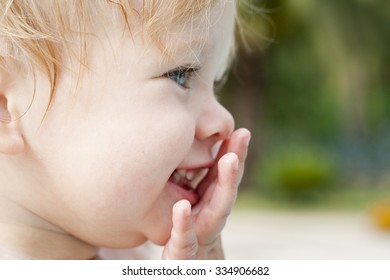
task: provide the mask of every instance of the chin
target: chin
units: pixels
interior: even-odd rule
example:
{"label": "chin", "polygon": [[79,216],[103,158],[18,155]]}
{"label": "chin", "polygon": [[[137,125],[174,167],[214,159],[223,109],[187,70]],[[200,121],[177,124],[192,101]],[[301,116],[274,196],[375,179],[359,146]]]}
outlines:
{"label": "chin", "polygon": [[151,242],[156,245],[161,246],[166,246],[164,245],[168,242],[169,238],[170,237],[163,239],[150,239]]}
{"label": "chin", "polygon": [[168,241],[170,237],[170,230],[164,230],[166,231],[160,230],[160,234],[157,234],[157,232],[154,232],[147,237],[148,240],[153,243],[160,246],[164,246]]}
{"label": "chin", "polygon": [[99,239],[101,240],[87,240],[86,242],[96,247],[100,247],[114,249],[127,249],[136,247],[141,245],[144,243],[148,240],[145,236],[141,235],[137,235],[130,238],[129,237],[109,236],[111,237],[106,236]]}

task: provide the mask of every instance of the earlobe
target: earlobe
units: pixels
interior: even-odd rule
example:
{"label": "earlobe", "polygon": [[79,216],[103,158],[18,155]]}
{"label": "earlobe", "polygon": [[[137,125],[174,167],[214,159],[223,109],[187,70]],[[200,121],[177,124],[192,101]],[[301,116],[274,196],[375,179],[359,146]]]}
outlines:
{"label": "earlobe", "polygon": [[24,149],[24,140],[21,132],[17,126],[17,123],[12,121],[12,116],[8,108],[8,100],[4,94],[0,93],[0,154],[6,154],[11,155],[21,153]]}

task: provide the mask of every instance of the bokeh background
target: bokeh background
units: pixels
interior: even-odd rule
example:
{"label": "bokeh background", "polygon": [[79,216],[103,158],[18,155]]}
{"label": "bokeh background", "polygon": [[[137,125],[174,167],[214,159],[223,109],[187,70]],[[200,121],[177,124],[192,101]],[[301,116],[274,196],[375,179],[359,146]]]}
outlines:
{"label": "bokeh background", "polygon": [[[234,114],[237,127],[248,127],[252,132],[252,140],[244,181],[241,186],[233,220],[227,227],[232,251],[244,250],[238,254],[233,253],[232,258],[390,258],[390,114],[390,2],[386,0],[252,0],[252,7],[242,6],[243,22],[246,32],[246,43],[239,48],[237,60],[221,98],[222,103]],[[242,245],[243,238],[258,246]],[[339,248],[322,253],[333,244]],[[273,235],[276,240],[267,243],[266,239]],[[267,244],[273,244],[268,251],[264,249]],[[312,240],[312,243],[304,245],[305,240]],[[326,239],[333,235],[333,243]],[[303,246],[318,247],[312,250]],[[250,231],[257,233],[246,237]],[[238,216],[244,211],[246,216]],[[250,217],[244,225],[245,217]]]}

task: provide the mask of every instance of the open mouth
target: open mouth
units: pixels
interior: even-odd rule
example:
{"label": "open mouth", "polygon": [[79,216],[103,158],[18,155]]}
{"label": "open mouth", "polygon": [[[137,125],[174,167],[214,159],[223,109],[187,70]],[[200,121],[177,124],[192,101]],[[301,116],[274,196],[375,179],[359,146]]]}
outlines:
{"label": "open mouth", "polygon": [[196,204],[199,199],[199,196],[197,192],[198,187],[202,181],[206,176],[210,168],[200,168],[198,169],[193,169],[189,170],[183,169],[177,169],[170,175],[169,181],[178,187],[180,193],[188,200],[189,200],[192,205]]}

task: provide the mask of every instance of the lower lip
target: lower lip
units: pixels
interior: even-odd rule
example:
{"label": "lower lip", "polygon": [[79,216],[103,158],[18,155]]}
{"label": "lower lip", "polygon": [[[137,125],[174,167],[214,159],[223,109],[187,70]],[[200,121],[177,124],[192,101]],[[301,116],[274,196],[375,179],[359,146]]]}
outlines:
{"label": "lower lip", "polygon": [[168,181],[168,185],[167,183],[168,188],[172,189],[175,194],[179,196],[182,199],[188,200],[192,206],[196,204],[199,200],[199,196],[196,191],[192,190],[188,190],[176,184],[171,181]]}

